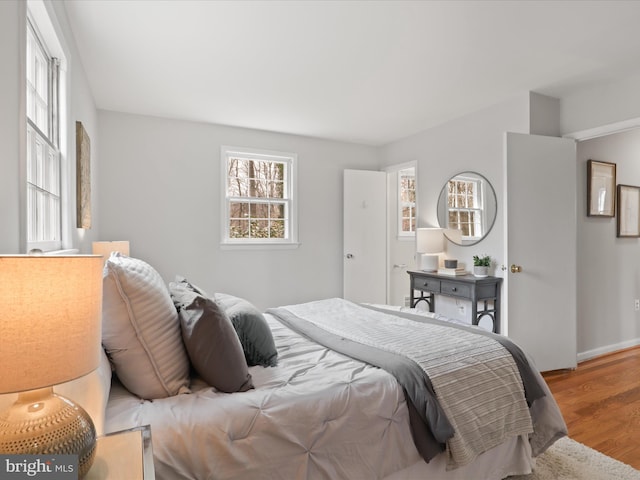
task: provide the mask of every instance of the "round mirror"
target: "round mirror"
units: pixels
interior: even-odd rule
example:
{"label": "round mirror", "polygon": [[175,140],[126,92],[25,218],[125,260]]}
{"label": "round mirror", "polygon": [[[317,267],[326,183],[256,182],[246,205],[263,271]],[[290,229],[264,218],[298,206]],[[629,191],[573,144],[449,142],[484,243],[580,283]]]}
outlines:
{"label": "round mirror", "polygon": [[437,215],[439,226],[444,229],[445,236],[453,243],[463,246],[473,245],[481,241],[490,231],[494,224],[497,211],[497,201],[494,189],[488,180],[483,176],[474,172],[462,172],[449,179],[442,189],[438,200]]}

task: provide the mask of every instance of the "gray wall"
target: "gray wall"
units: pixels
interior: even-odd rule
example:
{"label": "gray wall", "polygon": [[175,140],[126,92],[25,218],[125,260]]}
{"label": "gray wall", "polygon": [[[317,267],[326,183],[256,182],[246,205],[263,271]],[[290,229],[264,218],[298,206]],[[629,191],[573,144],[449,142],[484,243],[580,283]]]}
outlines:
{"label": "gray wall", "polygon": [[640,343],[640,312],[634,310],[634,299],[640,299],[640,238],[616,238],[616,218],[586,217],[587,160],[591,159],[616,163],[618,184],[623,184],[640,186],[640,130],[631,131],[579,142],[577,150],[578,173],[578,270],[577,335],[579,360]]}
{"label": "gray wall", "polygon": [[[530,133],[530,95],[525,93],[510,100],[399,141],[389,144],[382,148],[382,161],[385,166],[417,160],[418,200],[418,227],[438,226],[436,207],[440,191],[450,177],[463,171],[475,171],[485,176],[492,184],[497,196],[498,210],[496,221],[492,230],[481,243],[470,247],[460,247],[448,242],[446,256],[463,262],[471,267],[473,255],[489,254],[498,265],[493,273],[497,276],[503,276],[500,266],[504,261],[504,222],[503,218],[504,168],[504,131]],[[455,318],[468,318],[470,305],[462,315],[453,300],[444,297],[438,300],[439,312]]]}
{"label": "gray wall", "polygon": [[418,227],[438,226],[436,209],[438,197],[443,186],[450,177],[462,171],[475,171],[482,174],[493,184],[498,200],[499,210],[495,225],[486,239],[476,246],[470,247],[459,247],[447,242],[448,254],[453,257],[470,264],[473,255],[486,253],[502,263],[503,243],[502,201],[504,188],[503,155],[504,131],[529,133],[529,94],[524,94],[507,102],[484,109],[473,114],[447,123],[440,126],[382,147],[382,162],[386,166],[414,160],[418,162]]}
{"label": "gray wall", "polygon": [[[75,186],[75,155],[73,127],[76,120],[83,121],[92,141],[93,228],[85,231],[69,226],[68,245],[88,253],[92,239],[130,239],[133,254],[149,259],[167,279],[180,272],[209,289],[247,295],[262,307],[342,294],[342,170],[346,168],[374,168],[417,159],[420,185],[420,225],[436,225],[435,204],[440,188],[451,174],[468,169],[481,171],[494,185],[502,208],[503,172],[502,131],[514,131],[552,134],[559,127],[564,134],[640,117],[640,94],[637,77],[577,90],[560,102],[559,122],[553,119],[543,101],[528,110],[529,94],[378,149],[280,134],[96,111],[61,3],[55,2],[48,6],[54,10],[69,54],[69,90],[72,100],[68,120],[69,166],[68,185]],[[615,220],[591,219],[584,215],[586,168],[581,168],[588,157],[618,163],[618,182],[640,185],[640,168],[633,159],[632,141],[620,135],[581,142],[578,146],[578,207],[578,351],[593,355],[613,347],[638,343],[640,321],[632,301],[640,295],[640,266],[635,262],[638,240],[615,238]],[[288,251],[222,251],[219,247],[219,144],[226,143],[297,152],[300,159],[300,249]],[[0,253],[22,252],[21,146],[24,141],[24,45],[26,5],[20,0],[0,1],[0,47],[4,68],[0,69],[0,226]],[[472,249],[450,249],[450,255],[469,262],[474,252],[488,253],[502,261],[504,227],[501,218],[487,240]],[[75,194],[65,209],[74,221]]]}
{"label": "gray wall", "polygon": [[560,122],[562,133],[567,134],[583,131],[633,119],[636,126],[640,126],[640,90],[638,86],[640,82],[640,75],[636,74],[620,80],[607,82],[578,89],[563,97],[560,110]]}
{"label": "gray wall", "polygon": [[[167,282],[180,273],[209,292],[224,292],[244,297],[262,308],[342,295],[342,194],[344,169],[378,169],[378,151],[371,147],[261,131],[100,111],[99,120],[101,165],[99,178],[101,234],[103,240],[130,240],[131,255],[144,259],[154,266]],[[221,250],[220,245],[220,160],[220,145],[232,145],[298,153],[299,248],[291,250]]]}
{"label": "gray wall", "polygon": [[0,253],[20,253],[20,163],[21,107],[20,96],[22,78],[20,73],[24,64],[20,39],[24,37],[24,22],[26,7],[22,2],[14,1],[0,2],[0,56],[3,60],[3,66],[0,70],[0,93],[2,99],[0,103],[0,168],[2,172],[0,176],[0,242]]}

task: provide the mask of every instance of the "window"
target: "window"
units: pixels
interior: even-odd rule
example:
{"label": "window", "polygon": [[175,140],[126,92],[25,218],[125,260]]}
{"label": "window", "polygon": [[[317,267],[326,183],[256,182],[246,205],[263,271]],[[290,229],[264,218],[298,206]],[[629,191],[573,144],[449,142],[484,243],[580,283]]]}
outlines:
{"label": "window", "polygon": [[223,208],[223,245],[297,245],[295,190],[295,172],[296,154],[223,146],[221,152],[224,185],[222,189],[224,193]]}
{"label": "window", "polygon": [[482,190],[482,182],[475,179],[458,176],[448,182],[448,228],[460,230],[464,239],[476,239],[483,237],[483,220],[482,215],[484,194]]}
{"label": "window", "polygon": [[414,236],[416,227],[416,184],[415,167],[398,170],[398,236]]}
{"label": "window", "polygon": [[61,157],[59,149],[58,104],[59,62],[50,55],[30,15],[27,27],[26,95],[27,105],[27,144],[26,148],[27,196],[27,250],[38,248],[44,251],[60,249],[62,244],[61,233]]}

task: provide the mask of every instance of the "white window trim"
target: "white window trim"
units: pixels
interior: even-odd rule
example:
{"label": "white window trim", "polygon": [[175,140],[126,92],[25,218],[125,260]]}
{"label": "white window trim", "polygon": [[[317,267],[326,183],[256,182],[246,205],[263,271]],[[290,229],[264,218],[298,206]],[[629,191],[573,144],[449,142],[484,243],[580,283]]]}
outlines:
{"label": "white window trim", "polygon": [[[221,194],[221,249],[253,250],[260,249],[297,249],[300,244],[298,240],[297,177],[297,154],[289,152],[284,152],[244,147],[222,145],[220,150]],[[229,213],[227,191],[227,164],[229,155],[240,155],[258,159],[284,161],[288,164],[288,178],[286,179],[289,210],[288,230],[289,238],[285,239],[229,239]]]}

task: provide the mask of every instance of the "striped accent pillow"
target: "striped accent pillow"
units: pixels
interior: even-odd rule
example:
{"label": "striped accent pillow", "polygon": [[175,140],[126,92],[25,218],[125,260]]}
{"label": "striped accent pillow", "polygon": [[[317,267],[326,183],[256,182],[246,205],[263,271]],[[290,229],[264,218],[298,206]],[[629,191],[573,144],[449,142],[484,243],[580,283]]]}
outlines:
{"label": "striped accent pillow", "polygon": [[128,390],[144,399],[162,398],[189,391],[189,360],[182,340],[178,315],[165,284],[156,270],[144,261],[128,257],[115,252],[106,262],[103,274],[103,306],[102,337],[103,345],[114,366],[117,377]]}

